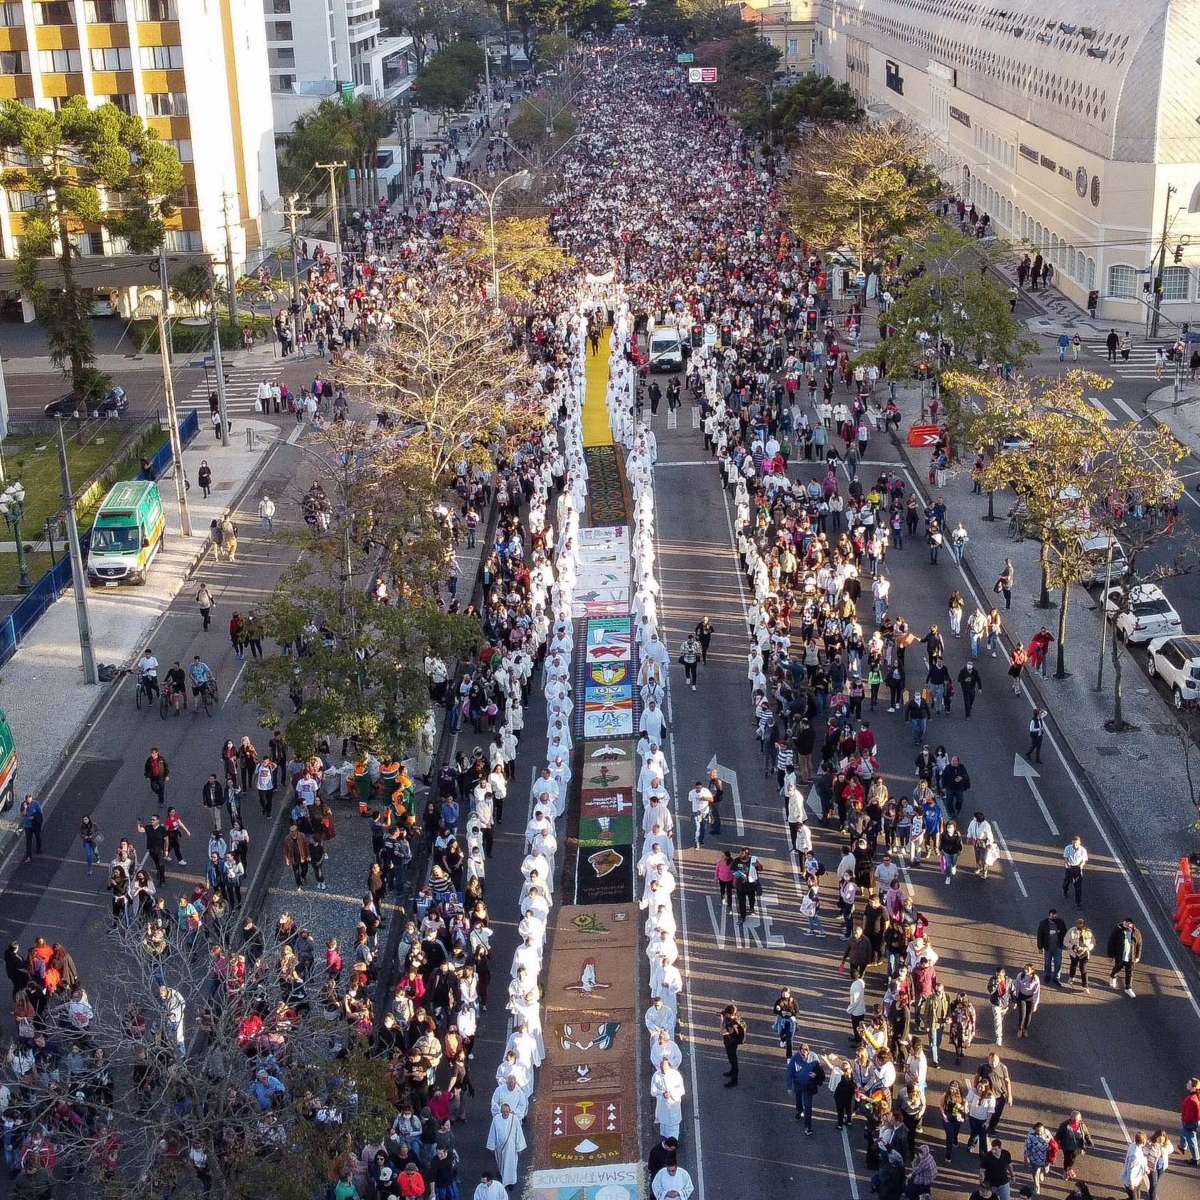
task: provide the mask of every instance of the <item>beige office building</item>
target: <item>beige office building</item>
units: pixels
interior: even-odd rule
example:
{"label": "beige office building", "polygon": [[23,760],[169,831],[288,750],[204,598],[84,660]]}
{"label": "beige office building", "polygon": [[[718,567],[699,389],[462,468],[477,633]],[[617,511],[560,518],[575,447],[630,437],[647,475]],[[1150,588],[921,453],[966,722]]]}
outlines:
{"label": "beige office building", "polygon": [[[167,249],[177,255],[217,256],[224,263],[228,217],[236,273],[257,264],[266,237],[282,220],[271,210],[279,198],[262,0],[0,0],[0,99],[16,98],[31,106],[53,109],[70,96],[82,95],[96,105],[110,100],[129,113],[139,115],[180,153],[186,182],[178,213],[168,221]],[[139,293],[154,286],[143,257],[126,255],[122,244],[98,227],[82,233],[77,240],[84,283],[116,292],[123,313],[137,306]],[[12,288],[12,261],[21,233],[24,195],[0,189],[0,290]]]}
{"label": "beige office building", "polygon": [[926,132],[937,168],[955,188],[991,217],[1003,238],[1038,249],[1056,267],[1056,284],[1082,305],[1095,288],[1101,319],[1144,319],[1166,224],[1167,265],[1162,281],[1165,322],[1200,320],[1200,6],[1192,0],[1146,0],[1137,6],[1105,0],[1046,6],[1033,0],[817,0],[816,69],[848,82],[874,118],[902,114]]}

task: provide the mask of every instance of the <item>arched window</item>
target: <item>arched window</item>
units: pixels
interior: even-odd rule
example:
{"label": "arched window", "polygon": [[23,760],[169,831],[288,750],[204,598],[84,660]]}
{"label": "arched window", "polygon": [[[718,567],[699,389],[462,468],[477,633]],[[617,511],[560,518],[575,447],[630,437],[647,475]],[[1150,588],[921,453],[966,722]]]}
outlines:
{"label": "arched window", "polygon": [[1040,222],[1035,222],[1035,229],[1033,241],[1036,248],[1040,250],[1042,243],[1043,228]]}
{"label": "arched window", "polygon": [[1190,272],[1188,267],[1171,265],[1164,268],[1162,283],[1164,301],[1185,301],[1189,299],[1189,292]]}
{"label": "arched window", "polygon": [[1200,183],[1198,183],[1194,189],[1191,195],[1188,206],[1188,213],[1194,213],[1200,212]]}
{"label": "arched window", "polygon": [[1086,285],[1089,291],[1095,289],[1096,285],[1096,264],[1095,260],[1089,257],[1087,261],[1087,272]]}

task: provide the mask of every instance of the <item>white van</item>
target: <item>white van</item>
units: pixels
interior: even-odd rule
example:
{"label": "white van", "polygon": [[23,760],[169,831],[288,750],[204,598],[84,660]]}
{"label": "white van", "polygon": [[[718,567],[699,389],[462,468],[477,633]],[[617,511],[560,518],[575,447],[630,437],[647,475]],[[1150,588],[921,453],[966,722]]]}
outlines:
{"label": "white van", "polygon": [[680,371],[684,365],[683,342],[682,335],[674,325],[662,325],[654,328],[649,338],[649,368],[651,372],[664,373]]}

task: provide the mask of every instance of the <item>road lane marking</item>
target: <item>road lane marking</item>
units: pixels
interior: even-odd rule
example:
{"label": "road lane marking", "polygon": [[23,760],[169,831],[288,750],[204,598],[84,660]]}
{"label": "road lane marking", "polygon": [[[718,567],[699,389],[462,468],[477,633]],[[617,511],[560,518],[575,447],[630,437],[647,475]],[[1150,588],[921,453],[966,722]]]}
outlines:
{"label": "road lane marking", "polygon": [[1028,899],[1028,893],[1016,865],[1003,833],[995,820],[991,818],[991,824],[997,836],[1004,854],[1012,869],[1013,878],[1024,897]]}
{"label": "road lane marking", "polygon": [[1131,1141],[1127,1128],[1105,1077],[1100,1077],[1101,1084],[1117,1122],[1121,1130],[1122,1136],[1127,1143]]}
{"label": "road lane marking", "polygon": [[859,1193],[855,1170],[854,1159],[850,1144],[848,1130],[843,1127],[841,1134],[847,1174],[850,1187],[851,1200],[859,1200]]}
{"label": "road lane marking", "polygon": [[1059,830],[1051,815],[1047,806],[1034,780],[1040,776],[1034,767],[1019,753],[1014,753],[1014,766],[1013,773],[1014,777],[1023,778],[1028,785],[1044,817],[1052,835],[1058,838]]}
{"label": "road lane marking", "polygon": [[[1123,856],[1119,855],[1056,735],[1048,728],[1045,735],[1077,793],[1083,806],[1130,891],[1137,907],[1196,1016],[1200,1021],[1200,1005],[1195,996],[1161,930],[1159,920],[1153,916],[1124,862]],[[978,605],[986,610],[991,607],[991,603],[985,603],[961,564],[956,564],[966,587]],[[923,493],[908,466],[902,463],[901,467],[917,495],[923,498]],[[1032,708],[1036,703],[1026,681],[1021,681],[1021,692]],[[1008,652],[1001,646],[1005,661],[1009,660]],[[1199,504],[1190,493],[1185,492],[1188,498]]]}
{"label": "road lane marking", "polygon": [[1141,419],[1131,406],[1122,399],[1115,397],[1110,397],[1111,401],[1122,410],[1130,420],[1136,423]]}
{"label": "road lane marking", "polygon": [[[699,1092],[697,1062],[697,1030],[694,1013],[689,930],[686,897],[686,873],[680,865],[677,885],[683,946],[684,975],[687,982],[686,995],[693,1134],[695,1141],[695,1200],[705,1200],[705,1192],[702,1125],[699,1106]],[[681,831],[676,781],[678,774],[678,765],[674,737],[673,701],[670,671],[664,677],[667,717],[667,740],[671,766],[670,779],[670,792],[677,838]],[[662,560],[658,525],[655,519],[654,528],[655,561],[659,586],[659,599],[665,628],[668,607],[661,566]],[[658,508],[652,472],[651,479],[651,493],[656,513]],[[682,860],[684,854],[681,839],[678,848]]]}
{"label": "road lane marking", "polygon": [[692,428],[697,431],[701,429],[701,418],[699,408],[693,407],[691,410],[691,416]]}
{"label": "road lane marking", "polygon": [[718,777],[729,786],[733,802],[736,826],[739,839],[745,837],[745,825],[736,772],[719,764],[714,753],[707,766],[708,771],[716,770]]}

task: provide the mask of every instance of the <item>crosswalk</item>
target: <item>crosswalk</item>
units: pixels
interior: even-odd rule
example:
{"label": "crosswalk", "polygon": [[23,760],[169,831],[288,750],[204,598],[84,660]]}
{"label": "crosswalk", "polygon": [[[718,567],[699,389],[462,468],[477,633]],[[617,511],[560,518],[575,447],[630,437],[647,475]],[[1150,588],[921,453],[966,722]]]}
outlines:
{"label": "crosswalk", "polygon": [[[245,365],[229,364],[225,365],[227,408],[231,416],[235,415],[246,416],[254,413],[258,387],[265,375],[261,363],[250,363]],[[210,390],[217,385],[212,367],[208,370],[206,379],[205,372],[199,368],[191,368],[198,378],[188,395],[190,402],[201,410],[202,421],[207,419]]]}
{"label": "crosswalk", "polygon": [[[1154,364],[1157,345],[1148,343],[1132,344],[1128,361],[1123,360],[1118,352],[1116,363],[1108,362],[1108,354],[1105,339],[1084,339],[1083,347],[1089,357],[1099,360],[1102,370],[1124,379],[1154,380]],[[1169,383],[1173,377],[1174,365],[1168,362],[1164,366],[1161,379],[1165,383]]]}

